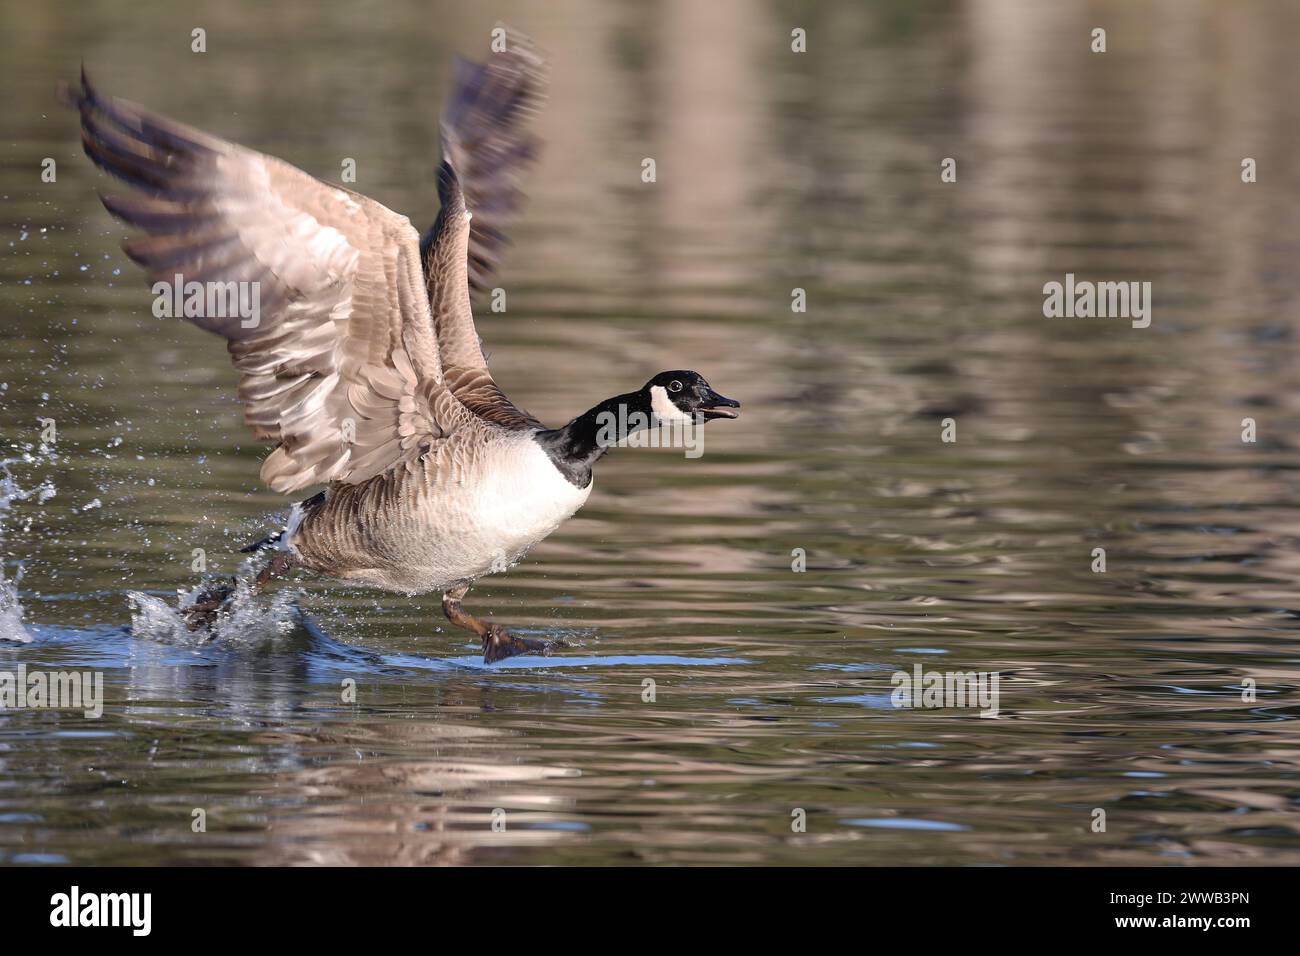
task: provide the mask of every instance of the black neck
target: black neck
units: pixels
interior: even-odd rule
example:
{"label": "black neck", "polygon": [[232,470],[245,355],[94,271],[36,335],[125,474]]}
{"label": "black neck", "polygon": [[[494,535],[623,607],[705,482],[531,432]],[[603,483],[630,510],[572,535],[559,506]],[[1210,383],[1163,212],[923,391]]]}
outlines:
{"label": "black neck", "polygon": [[644,392],[635,392],[612,397],[596,405],[561,428],[539,432],[534,437],[568,481],[583,489],[590,483],[592,466],[613,446],[633,432],[648,426],[651,416],[651,409]]}

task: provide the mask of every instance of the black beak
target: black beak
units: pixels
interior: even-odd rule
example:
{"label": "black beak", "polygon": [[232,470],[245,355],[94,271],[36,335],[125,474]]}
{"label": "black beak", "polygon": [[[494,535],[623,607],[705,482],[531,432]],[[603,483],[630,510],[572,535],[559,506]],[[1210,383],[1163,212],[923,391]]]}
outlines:
{"label": "black beak", "polygon": [[724,397],[706,386],[697,410],[704,415],[706,421],[721,418],[735,419],[739,416],[740,402]]}

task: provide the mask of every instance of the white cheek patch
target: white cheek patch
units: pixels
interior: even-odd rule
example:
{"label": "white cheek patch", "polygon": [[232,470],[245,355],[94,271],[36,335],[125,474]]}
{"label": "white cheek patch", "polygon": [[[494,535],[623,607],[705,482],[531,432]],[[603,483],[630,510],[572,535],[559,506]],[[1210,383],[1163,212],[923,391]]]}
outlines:
{"label": "white cheek patch", "polygon": [[671,401],[665,388],[661,386],[656,385],[651,387],[651,402],[652,410],[657,417],[665,421],[693,421],[693,416],[681,410]]}

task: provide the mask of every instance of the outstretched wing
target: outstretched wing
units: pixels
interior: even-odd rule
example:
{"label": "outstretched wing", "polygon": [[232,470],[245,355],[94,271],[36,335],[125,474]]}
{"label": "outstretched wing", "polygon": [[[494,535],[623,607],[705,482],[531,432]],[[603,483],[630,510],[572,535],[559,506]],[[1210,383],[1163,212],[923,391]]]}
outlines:
{"label": "outstretched wing", "polygon": [[443,157],[439,170],[440,213],[421,243],[422,259],[447,386],[463,404],[481,418],[509,428],[543,428],[538,420],[514,406],[496,385],[487,368],[472,315],[470,292],[485,290],[507,242],[505,231],[523,201],[517,177],[536,157],[540,143],[527,124],[545,99],[546,65],[527,37],[507,29],[502,36],[505,48],[479,64],[457,59],[452,89],[441,123]]}
{"label": "outstretched wing", "polygon": [[[126,254],[145,268],[151,280],[206,290],[190,321],[227,339],[229,353],[241,376],[239,391],[247,423],[258,437],[277,444],[260,469],[263,482],[280,493],[331,480],[356,483],[404,462],[411,467],[423,450],[444,439],[451,423],[436,413],[445,396],[438,347],[419,263],[418,237],[408,220],[360,194],[317,180],[289,164],[150,113],[135,104],[97,94],[82,73],[81,86],[64,94],[79,111],[85,152],[100,167],[138,190],[133,195],[100,197],[111,214],[149,233],[124,243]],[[241,292],[243,305],[257,308],[231,308]]]}

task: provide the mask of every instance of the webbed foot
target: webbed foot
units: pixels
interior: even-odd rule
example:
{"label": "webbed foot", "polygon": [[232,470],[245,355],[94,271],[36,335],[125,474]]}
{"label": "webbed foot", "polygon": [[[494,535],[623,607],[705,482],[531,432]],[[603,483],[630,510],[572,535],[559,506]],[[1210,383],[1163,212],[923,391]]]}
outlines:
{"label": "webbed foot", "polygon": [[553,649],[569,646],[565,641],[549,641],[517,637],[495,623],[487,623],[487,633],[483,639],[484,663],[491,664],[515,656],[525,654],[538,654],[542,656],[551,656]]}

